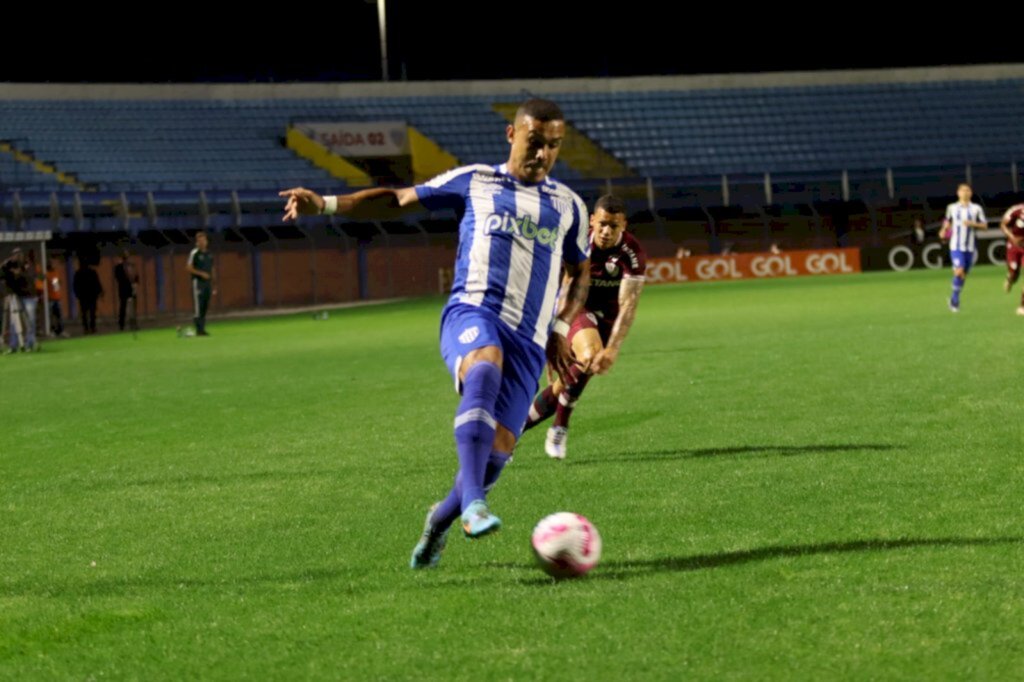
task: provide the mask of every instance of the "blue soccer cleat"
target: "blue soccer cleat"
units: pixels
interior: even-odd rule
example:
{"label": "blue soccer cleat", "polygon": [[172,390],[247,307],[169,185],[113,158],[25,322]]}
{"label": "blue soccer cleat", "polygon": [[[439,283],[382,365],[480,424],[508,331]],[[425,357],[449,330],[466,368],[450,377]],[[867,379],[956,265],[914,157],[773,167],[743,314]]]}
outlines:
{"label": "blue soccer cleat", "polygon": [[461,515],[462,526],[466,538],[479,538],[499,530],[501,526],[501,519],[491,513],[484,500],[480,499],[472,501]]}
{"label": "blue soccer cleat", "polygon": [[446,544],[447,535],[450,527],[443,530],[436,529],[431,522],[431,517],[438,504],[434,504],[428,512],[421,538],[415,547],[410,562],[410,567],[414,569],[430,568],[435,567],[439,564],[442,552]]}

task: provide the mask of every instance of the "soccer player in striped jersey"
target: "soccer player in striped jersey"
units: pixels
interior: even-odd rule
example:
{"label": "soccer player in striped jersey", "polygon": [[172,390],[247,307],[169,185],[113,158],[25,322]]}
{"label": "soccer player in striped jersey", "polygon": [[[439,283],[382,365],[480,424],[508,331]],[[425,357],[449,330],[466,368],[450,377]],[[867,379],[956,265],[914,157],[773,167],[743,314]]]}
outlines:
{"label": "soccer player in striped jersey", "polygon": [[[280,192],[286,198],[285,221],[300,214],[343,213],[357,219],[388,219],[416,210],[453,208],[459,217],[459,241],[451,296],[441,315],[440,351],[462,397],[453,422],[459,469],[449,496],[432,507],[410,562],[413,568],[428,568],[438,564],[450,525],[460,517],[464,535],[475,539],[497,530],[502,523],[486,504],[486,494],[505,467],[522,430],[546,360],[561,377],[568,377],[573,361],[567,338],[569,328],[586,299],[590,275],[587,207],[568,187],[548,177],[565,135],[565,118],[556,103],[533,98],[521,105],[505,136],[511,148],[507,162],[498,166],[474,165],[457,168],[421,185],[397,190],[380,188],[334,197],[322,197],[302,187]],[[562,267],[568,278],[567,291],[555,316]]]}
{"label": "soccer player in striped jersey", "polygon": [[604,195],[596,202],[590,222],[591,256],[591,286],[584,308],[572,323],[568,338],[578,363],[571,369],[569,382],[557,378],[538,395],[531,408],[526,428],[531,428],[554,415],[554,424],[548,429],[544,450],[552,458],[565,459],[569,419],[591,376],[607,373],[616,361],[621,347],[634,321],[639,298],[644,284],[646,268],[646,254],[634,236],[626,231],[627,221],[624,202],[614,195]]}
{"label": "soccer player in striped jersey", "polygon": [[967,276],[974,262],[976,253],[975,230],[987,228],[986,217],[981,206],[970,201],[974,192],[968,183],[961,183],[957,189],[958,202],[948,204],[942,230],[943,237],[949,239],[949,246],[954,274],[952,285],[952,294],[949,300],[949,307],[952,312],[959,312],[961,292]]}
{"label": "soccer player in striped jersey", "polygon": [[[1024,265],[1024,203],[1013,206],[1005,212],[999,227],[1007,238],[1006,252],[1007,278],[1004,284],[1004,289],[1008,294],[1019,278],[1022,265]],[[1016,309],[1016,315],[1024,315],[1024,288],[1022,289],[1020,306]]]}

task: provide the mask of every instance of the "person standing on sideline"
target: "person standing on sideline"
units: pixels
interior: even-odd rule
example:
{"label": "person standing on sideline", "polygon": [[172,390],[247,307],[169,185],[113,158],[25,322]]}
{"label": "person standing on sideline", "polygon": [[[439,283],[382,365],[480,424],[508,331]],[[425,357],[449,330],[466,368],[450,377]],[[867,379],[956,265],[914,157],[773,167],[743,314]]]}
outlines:
{"label": "person standing on sideline", "polygon": [[114,273],[118,289],[119,304],[118,323],[119,330],[123,331],[125,327],[126,315],[129,304],[136,298],[137,286],[139,279],[135,266],[130,260],[128,251],[123,251],[119,262],[115,267]]}
{"label": "person standing on sideline", "polygon": [[3,326],[8,334],[8,352],[32,350],[32,346],[29,342],[29,333],[34,340],[34,329],[30,333],[24,302],[33,294],[32,283],[26,274],[24,258],[20,248],[12,249],[11,254],[0,266],[6,291],[3,301]]}
{"label": "person standing on sideline", "polygon": [[209,241],[207,233],[203,231],[198,231],[195,236],[196,246],[190,253],[187,263],[187,270],[191,276],[193,303],[194,322],[197,336],[210,336],[205,328],[207,311],[211,297],[216,291],[213,284],[214,280],[214,264],[213,257],[209,250]]}
{"label": "person standing on sideline", "polygon": [[46,275],[46,281],[45,285],[48,290],[47,294],[50,308],[50,317],[51,331],[53,335],[59,337],[64,335],[64,331],[61,301],[63,294],[63,288],[55,258],[51,256],[49,259]]}
{"label": "person standing on sideline", "polygon": [[79,302],[82,318],[83,332],[87,335],[96,333],[96,311],[98,299],[103,296],[103,288],[98,275],[89,262],[86,257],[79,255],[78,260],[78,266],[73,279],[73,291]]}

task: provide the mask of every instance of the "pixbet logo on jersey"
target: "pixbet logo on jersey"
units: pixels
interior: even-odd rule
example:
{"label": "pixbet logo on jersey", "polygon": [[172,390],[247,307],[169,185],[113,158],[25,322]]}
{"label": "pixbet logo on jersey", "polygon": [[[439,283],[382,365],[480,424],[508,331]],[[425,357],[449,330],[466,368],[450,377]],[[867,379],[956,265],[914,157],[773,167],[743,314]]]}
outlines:
{"label": "pixbet logo on jersey", "polygon": [[488,215],[483,224],[483,234],[488,235],[502,232],[512,234],[517,234],[527,239],[532,240],[549,247],[556,239],[557,231],[538,226],[529,215],[518,218],[506,213],[500,215],[496,214]]}

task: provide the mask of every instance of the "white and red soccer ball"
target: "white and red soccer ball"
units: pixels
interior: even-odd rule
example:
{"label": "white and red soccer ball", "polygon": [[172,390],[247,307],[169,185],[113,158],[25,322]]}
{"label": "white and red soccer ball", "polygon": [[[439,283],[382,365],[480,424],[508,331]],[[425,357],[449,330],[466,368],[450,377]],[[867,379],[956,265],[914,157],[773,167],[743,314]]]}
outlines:
{"label": "white and red soccer ball", "polygon": [[597,565],[601,555],[602,545],[601,538],[595,526],[585,516],[567,512],[560,512],[548,516],[539,521],[533,531],[531,543],[536,557],[542,569],[551,576],[557,578],[568,578],[582,576]]}

